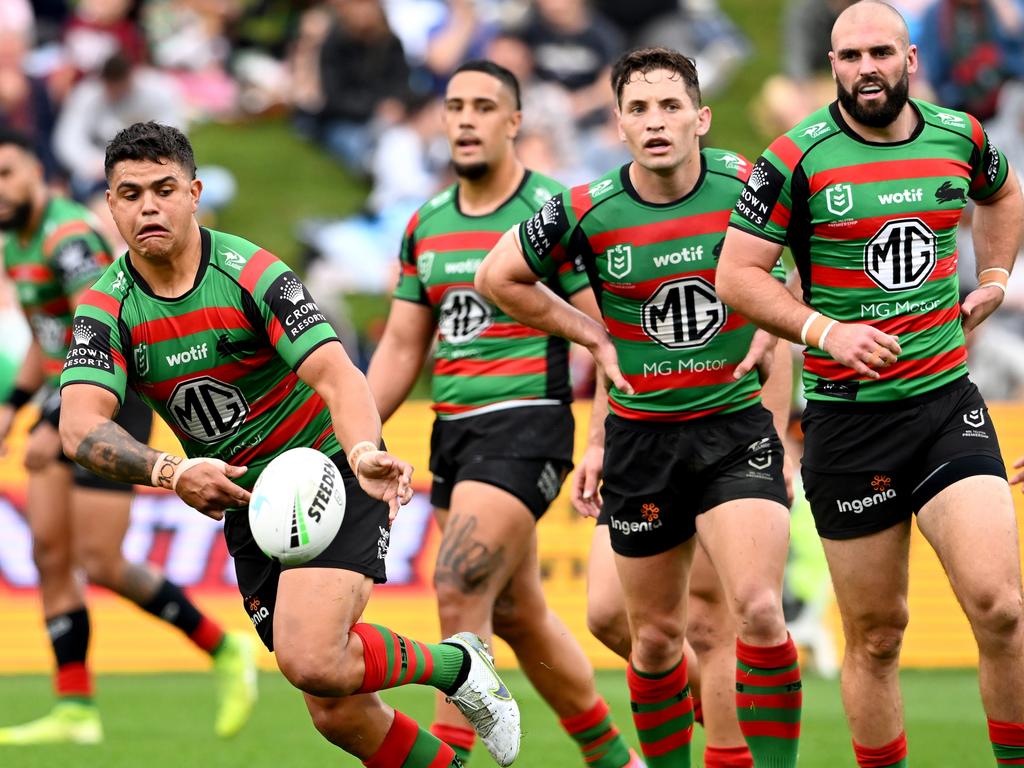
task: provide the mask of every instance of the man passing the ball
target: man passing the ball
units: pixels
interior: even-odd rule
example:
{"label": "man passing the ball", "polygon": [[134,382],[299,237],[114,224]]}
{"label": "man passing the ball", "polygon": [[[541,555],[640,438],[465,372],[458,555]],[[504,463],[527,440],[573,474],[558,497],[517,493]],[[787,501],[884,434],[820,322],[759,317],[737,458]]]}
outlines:
{"label": "man passing the ball", "polygon": [[[330,741],[374,768],[426,768],[462,766],[452,749],[382,702],[375,691],[405,684],[428,684],[446,693],[465,713],[498,763],[509,766],[519,750],[519,711],[476,636],[462,633],[441,644],[421,643],[359,620],[375,582],[383,582],[391,519],[411,497],[411,466],[380,449],[380,419],[364,378],[348,358],[329,323],[298,278],[276,257],[241,238],[199,227],[194,215],[202,189],[189,140],[175,128],[140,122],[119,133],[107,147],[108,206],[129,248],[83,297],[74,321],[74,337],[61,380],[64,402],[60,427],[65,452],[96,474],[120,481],[167,488],[204,514],[225,521],[225,537],[234,562],[245,609],[287,680],[302,691],[315,726]],[[346,482],[347,509],[340,531],[326,551],[299,566],[286,567],[267,557],[254,542],[245,510],[257,475],[276,455],[294,447],[312,447],[332,458]],[[128,435],[112,421],[129,385],[171,426],[189,458],[157,452]]]}

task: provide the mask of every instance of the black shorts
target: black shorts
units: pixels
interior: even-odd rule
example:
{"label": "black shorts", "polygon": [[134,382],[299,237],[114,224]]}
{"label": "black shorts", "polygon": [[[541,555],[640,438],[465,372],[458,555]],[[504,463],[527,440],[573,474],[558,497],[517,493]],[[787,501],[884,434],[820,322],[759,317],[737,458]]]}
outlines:
{"label": "black shorts", "polygon": [[740,499],[767,499],[789,506],[783,472],[783,447],[774,428],[770,412],[758,404],[739,412],[684,422],[644,422],[611,415],[607,416],[602,492],[603,504],[599,524],[609,524],[612,550],[626,557],[643,557],[662,553],[690,539],[695,533],[697,516],[723,503]]}
{"label": "black shorts", "polygon": [[390,539],[390,530],[388,505],[367,495],[359,485],[347,463],[344,453],[340,452],[330,458],[341,471],[345,483],[346,507],[342,524],[337,535],[324,552],[306,563],[292,566],[283,566],[263,553],[252,536],[247,509],[229,512],[225,515],[224,534],[229,552],[233,558],[239,590],[243,598],[243,607],[267,649],[273,651],[273,620],[279,576],[283,568],[306,568],[310,567],[344,569],[369,576],[378,584],[386,581],[385,559]]}
{"label": "black shorts", "polygon": [[[127,389],[123,403],[113,421],[141,443],[148,444],[152,432],[153,410],[141,400],[133,390]],[[133,485],[100,477],[72,460],[61,451],[57,459],[72,466],[72,476],[74,485],[89,489],[128,492],[133,492]],[[47,422],[57,427],[61,403],[60,392],[56,390],[46,397],[41,407],[40,418],[32,428],[34,431],[42,422]]]}
{"label": "black shorts", "polygon": [[964,477],[989,474],[1007,477],[996,434],[983,399],[971,381],[965,377],[928,393],[893,404],[841,404],[809,402],[802,417],[805,438],[802,477],[820,537],[831,539],[849,539],[881,531],[906,520],[945,487]]}
{"label": "black shorts", "polygon": [[450,507],[453,487],[459,482],[470,480],[486,483],[505,490],[518,498],[538,520],[558,495],[565,477],[572,468],[574,421],[569,405],[547,405],[509,408],[459,419],[435,420],[432,433],[429,465],[433,478],[430,501],[435,508],[446,509]]}

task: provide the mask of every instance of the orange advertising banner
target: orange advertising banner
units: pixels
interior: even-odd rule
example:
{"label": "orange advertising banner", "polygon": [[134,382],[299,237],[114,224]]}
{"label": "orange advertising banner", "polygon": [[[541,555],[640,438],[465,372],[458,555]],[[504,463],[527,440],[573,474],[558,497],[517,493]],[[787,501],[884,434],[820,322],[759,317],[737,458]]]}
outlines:
{"label": "orange advertising banner", "polygon": [[[388,561],[389,582],[375,589],[365,618],[425,640],[437,639],[439,631],[433,600],[432,569],[439,538],[428,501],[430,477],[427,467],[427,451],[433,415],[426,402],[408,402],[386,426],[385,437],[392,451],[415,464],[417,497],[400,514],[393,530]],[[228,627],[243,628],[250,623],[235,587],[234,572],[221,535],[221,525],[185,506],[175,495],[147,490],[136,495],[124,548],[129,559],[157,563],[205,609]],[[0,464],[0,618],[6,640],[0,658],[0,674],[48,671],[53,663],[39,611],[30,537],[23,518],[26,479],[20,463],[25,433],[35,416],[27,409],[20,416]],[[93,631],[92,660],[98,672],[202,669],[208,661],[175,631],[125,601],[100,589],[89,589]],[[978,660],[968,624],[956,602],[937,558],[915,529],[911,553],[911,621],[902,656],[907,666],[974,666]],[[539,524],[541,567],[548,599],[598,667],[617,667],[622,663],[588,634],[585,617],[585,574],[593,521],[579,518],[570,506],[567,485]],[[996,405],[991,409],[1007,459],[1024,454],[1024,405]],[[574,405],[577,419],[577,458],[584,447],[589,403]],[[151,442],[157,447],[174,450],[175,442],[168,429],[159,423]],[[499,641],[495,646],[499,665],[515,664],[511,652]],[[826,621],[838,638],[834,608],[827,612]],[[266,653],[260,664],[272,669],[274,660]],[[94,524],[103,526],[103,510],[97,509]],[[1020,520],[1022,506],[1019,492],[1014,492]]]}

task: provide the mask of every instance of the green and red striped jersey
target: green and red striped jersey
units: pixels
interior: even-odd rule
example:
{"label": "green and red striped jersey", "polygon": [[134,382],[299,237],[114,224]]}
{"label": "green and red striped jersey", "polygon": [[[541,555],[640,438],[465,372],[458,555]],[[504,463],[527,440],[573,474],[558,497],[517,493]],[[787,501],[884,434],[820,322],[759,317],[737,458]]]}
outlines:
{"label": "green and red striped jersey", "polygon": [[340,451],[326,404],[295,372],[310,353],[323,344],[338,340],[333,328],[296,275],[273,255],[240,237],[201,228],[202,259],[193,288],[175,299],[155,296],[124,255],[112,264],[81,301],[74,320],[72,343],[60,384],[89,383],[108,389],[122,402],[127,386],[132,386],[175,432],[188,457],[205,456],[248,467],[248,472],[236,482],[250,489],[262,468],[278,453],[294,447],[313,447],[329,455]]}
{"label": "green and red striped jersey", "polygon": [[[567,342],[518,323],[473,290],[474,276],[484,257],[506,231],[519,223],[565,187],[551,179],[528,170],[516,192],[492,213],[480,216],[465,215],[459,208],[457,185],[451,186],[421,207],[408,223],[401,250],[401,274],[393,297],[431,307],[439,331],[433,371],[433,407],[440,418],[455,418],[468,413],[525,405],[563,403],[571,401]],[[559,295],[570,296],[588,284],[580,266],[567,263],[546,284]]]}
{"label": "green and red striped jersey", "polygon": [[772,143],[759,159],[731,217],[731,225],[775,243],[789,244],[802,279],[806,304],[838,321],[864,323],[898,336],[903,352],[897,363],[880,371],[880,380],[862,378],[817,348],[806,349],[802,383],[808,400],[890,402],[926,392],[966,375],[966,353],[959,312],[956,230],[968,198],[983,200],[998,191],[1007,177],[1007,162],[973,116],[911,99],[920,122],[908,141],[875,144],[858,136],[845,121],[836,103],[820,110]]}
{"label": "green and red striped jersey", "polygon": [[48,382],[55,387],[58,383],[71,339],[72,312],[71,299],[95,281],[111,263],[111,249],[99,233],[99,224],[87,208],[66,198],[54,197],[48,201],[39,225],[29,241],[23,244],[14,232],[0,235],[0,244],[7,274],[15,286],[19,300],[42,351],[44,372]]}
{"label": "green and red striped jersey", "polygon": [[755,371],[736,381],[732,374],[747,352],[756,327],[721,303],[715,291],[715,271],[731,211],[750,171],[750,163],[734,152],[708,148],[701,152],[701,173],[693,190],[680,200],[665,204],[643,202],[630,181],[628,164],[593,182],[572,189],[552,199],[519,228],[519,238],[528,264],[542,277],[579,260],[584,265],[618,355],[619,367],[636,392],[629,396],[613,387],[610,392],[610,410],[626,419],[679,421],[741,410],[760,401],[760,386]]}

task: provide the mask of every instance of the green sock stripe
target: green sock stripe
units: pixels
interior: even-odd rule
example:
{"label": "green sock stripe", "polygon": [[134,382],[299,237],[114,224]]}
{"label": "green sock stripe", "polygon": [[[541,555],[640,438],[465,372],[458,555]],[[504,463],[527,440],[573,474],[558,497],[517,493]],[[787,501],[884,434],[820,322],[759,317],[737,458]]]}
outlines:
{"label": "green sock stripe", "polygon": [[444,747],[443,743],[427,731],[420,728],[417,737],[408,755],[402,764],[401,768],[429,768],[434,762]]}
{"label": "green sock stripe", "polygon": [[685,715],[681,715],[662,724],[648,729],[641,729],[637,727],[638,736],[641,743],[649,743],[660,740],[680,731],[685,730],[694,724],[692,712]]}
{"label": "green sock stripe", "polygon": [[802,690],[802,682],[798,681],[797,682],[785,685],[777,686],[756,686],[745,682],[741,683],[737,682],[736,687],[737,692],[753,696],[761,696],[778,695],[795,694]]}
{"label": "green sock stripe", "polygon": [[571,734],[572,738],[582,746],[589,744],[612,728],[612,720],[610,714],[600,723],[593,727],[586,730]]}
{"label": "green sock stripe", "polygon": [[455,753],[458,758],[463,762],[467,762],[469,759],[471,754],[471,750],[461,747],[449,744],[449,745]]}
{"label": "green sock stripe", "polygon": [[94,698],[90,696],[77,695],[58,695],[58,703],[72,703],[87,706],[94,706]]}
{"label": "green sock stripe", "polygon": [[739,722],[752,722],[767,721],[781,723],[798,723],[801,719],[801,708],[744,707],[736,709]]}
{"label": "green sock stripe", "polygon": [[1024,758],[1024,746],[1016,746],[999,744],[992,742],[993,751],[997,761],[1014,760],[1018,760]]}
{"label": "green sock stripe", "polygon": [[762,676],[773,676],[798,669],[798,663],[794,663],[785,667],[767,668],[752,667],[746,664],[741,661],[737,660],[737,670],[746,674]]}
{"label": "green sock stripe", "polygon": [[380,635],[385,649],[385,657],[386,669],[383,678],[385,686],[391,680],[394,669],[395,659],[395,635],[388,629],[380,625],[370,624]]}

